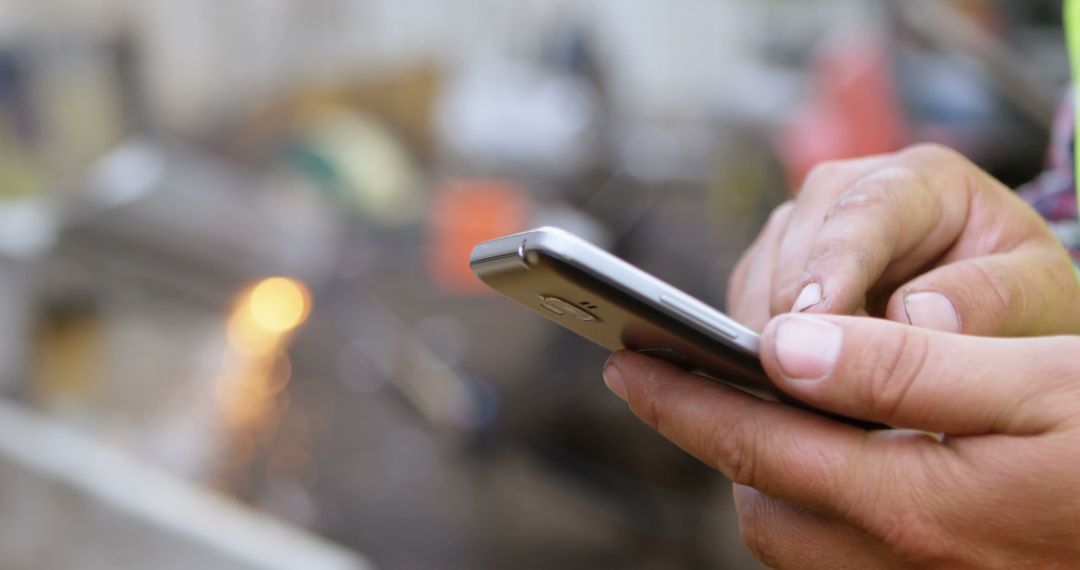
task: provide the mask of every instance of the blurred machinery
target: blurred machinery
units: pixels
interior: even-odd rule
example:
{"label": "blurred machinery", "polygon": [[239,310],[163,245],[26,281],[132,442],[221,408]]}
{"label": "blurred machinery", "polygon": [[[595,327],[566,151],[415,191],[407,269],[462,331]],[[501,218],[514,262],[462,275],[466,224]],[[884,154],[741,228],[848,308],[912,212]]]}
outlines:
{"label": "blurred machinery", "polygon": [[40,308],[38,365],[34,383],[23,390],[40,408],[68,417],[107,438],[123,441],[151,458],[195,478],[209,478],[227,449],[218,449],[217,422],[229,420],[212,397],[234,354],[252,350],[234,324],[225,321],[232,298],[253,280],[272,275],[294,275],[316,285],[330,273],[337,242],[334,217],[306,186],[286,175],[257,175],[184,147],[133,139],[103,158],[69,204],[56,245],[37,267],[38,284],[29,303]]}
{"label": "blurred machinery", "polygon": [[128,568],[186,569],[194,566],[211,570],[253,570],[306,568],[328,570],[367,570],[367,561],[353,553],[195,487],[165,473],[146,466],[134,458],[49,419],[4,402],[0,406],[0,500],[5,514],[0,525],[0,548],[6,569],[23,570],[46,568],[83,568],[89,570]]}
{"label": "blurred machinery", "polygon": [[[728,273],[771,209],[818,160],[887,151],[923,139],[949,142],[1007,181],[1018,183],[1037,169],[1054,91],[1066,78],[1053,2],[777,2],[626,2],[377,0],[129,2],[42,2],[9,4],[0,54],[0,381],[10,401],[0,407],[0,502],[26,526],[0,543],[0,564],[17,568],[133,565],[222,568],[364,568],[353,548],[385,568],[757,568],[740,543],[726,482],[633,420],[599,382],[602,351],[478,288],[464,265],[471,243],[545,222],[570,228],[706,301],[722,306]],[[333,546],[250,511],[275,517],[344,545]],[[46,528],[64,548],[45,548]]]}

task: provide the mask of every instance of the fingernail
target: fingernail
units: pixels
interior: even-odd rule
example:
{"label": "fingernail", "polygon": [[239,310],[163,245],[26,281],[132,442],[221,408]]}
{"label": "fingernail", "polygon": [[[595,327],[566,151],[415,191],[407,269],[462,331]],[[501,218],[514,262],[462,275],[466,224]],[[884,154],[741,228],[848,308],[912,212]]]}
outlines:
{"label": "fingernail", "polygon": [[802,312],[819,304],[823,301],[823,290],[819,283],[813,282],[804,287],[797,298],[791,312],[798,313]]}
{"label": "fingernail", "polygon": [[625,385],[620,372],[614,365],[609,363],[605,367],[603,371],[603,378],[605,383],[610,390],[621,399],[627,401],[627,393]]}
{"label": "fingernail", "polygon": [[904,300],[905,309],[909,323],[917,327],[934,330],[953,333],[959,333],[961,329],[960,318],[954,305],[946,296],[935,292],[917,292],[905,295]]}
{"label": "fingernail", "polygon": [[788,379],[801,381],[820,380],[830,375],[841,350],[843,342],[843,332],[840,327],[828,322],[806,317],[788,317],[779,324],[776,335],[776,352],[782,373]]}

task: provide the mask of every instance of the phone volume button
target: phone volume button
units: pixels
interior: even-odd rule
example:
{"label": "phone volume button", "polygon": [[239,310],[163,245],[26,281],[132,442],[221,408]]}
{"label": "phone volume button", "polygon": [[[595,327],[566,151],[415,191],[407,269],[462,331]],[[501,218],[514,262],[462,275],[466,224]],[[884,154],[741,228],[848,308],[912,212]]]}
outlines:
{"label": "phone volume button", "polygon": [[725,324],[714,319],[702,315],[683,302],[667,295],[661,295],[659,298],[660,303],[672,310],[680,316],[689,321],[698,325],[708,331],[718,333],[732,340],[736,340],[740,334]]}

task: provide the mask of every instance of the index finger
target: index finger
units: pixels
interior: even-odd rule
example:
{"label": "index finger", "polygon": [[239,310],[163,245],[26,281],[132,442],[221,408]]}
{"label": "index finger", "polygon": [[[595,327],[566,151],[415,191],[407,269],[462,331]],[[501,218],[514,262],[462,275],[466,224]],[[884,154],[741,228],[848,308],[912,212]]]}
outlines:
{"label": "index finger", "polygon": [[986,254],[1005,244],[1014,243],[1029,232],[1031,224],[980,224],[976,221],[987,212],[1001,212],[1003,202],[1012,196],[1008,189],[988,176],[955,151],[934,145],[922,145],[897,154],[897,166],[872,174],[855,185],[832,207],[815,239],[815,244],[806,261],[801,287],[814,282],[823,299],[810,312],[847,314],[875,287],[894,287],[937,262],[966,239],[978,245],[968,254]]}
{"label": "index finger", "polygon": [[895,287],[937,262],[956,247],[963,247],[969,256],[990,253],[1026,238],[1039,224],[1032,222],[1004,224],[987,219],[987,212],[1000,212],[1008,200],[1017,200],[1009,190],[955,151],[936,145],[919,145],[890,156],[853,181],[850,177],[833,183],[831,189],[817,193],[832,197],[827,209],[802,220],[795,218],[791,226],[803,226],[800,236],[807,242],[796,246],[787,243],[774,280],[787,286],[774,288],[772,306],[774,315],[789,311],[840,314],[851,314],[866,302],[866,295],[876,289]]}
{"label": "index finger", "polygon": [[[644,422],[684,450],[741,485],[753,487],[766,494],[840,518],[869,529],[875,524],[874,512],[890,508],[881,497],[904,497],[895,488],[919,484],[922,461],[936,453],[951,461],[947,451],[930,439],[883,437],[781,404],[763,401],[713,381],[683,371],[658,360],[630,352],[615,353],[604,372],[609,385],[622,386],[631,410]],[[878,485],[888,485],[892,493],[880,493]]]}
{"label": "index finger", "polygon": [[814,239],[825,218],[826,213],[838,196],[861,178],[888,163],[890,156],[876,156],[854,160],[822,163],[813,169],[799,190],[788,228],[783,237],[771,280],[772,286],[770,304],[771,315],[776,315],[789,312],[802,286],[802,278],[806,260],[814,244]]}
{"label": "index finger", "polygon": [[887,272],[904,275],[915,271],[953,244],[962,229],[968,200],[949,200],[949,192],[929,186],[925,179],[911,168],[891,167],[873,173],[850,187],[828,211],[803,266],[785,267],[786,272],[800,273],[799,282],[800,295],[789,306],[795,311],[810,310],[823,313],[851,314],[865,304],[867,293],[880,282]]}

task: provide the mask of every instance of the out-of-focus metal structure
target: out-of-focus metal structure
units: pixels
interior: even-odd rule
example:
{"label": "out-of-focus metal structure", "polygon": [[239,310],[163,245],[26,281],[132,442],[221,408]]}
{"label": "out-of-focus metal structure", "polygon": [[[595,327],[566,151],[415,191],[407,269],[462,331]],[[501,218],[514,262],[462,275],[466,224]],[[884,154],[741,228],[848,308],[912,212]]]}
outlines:
{"label": "out-of-focus metal structure", "polygon": [[4,567],[10,570],[36,570],[46,568],[80,568],[84,570],[109,570],[119,568],[153,568],[159,570],[297,570],[368,570],[373,568],[362,556],[211,492],[192,486],[86,435],[7,402],[0,402],[0,497],[0,546]]}

